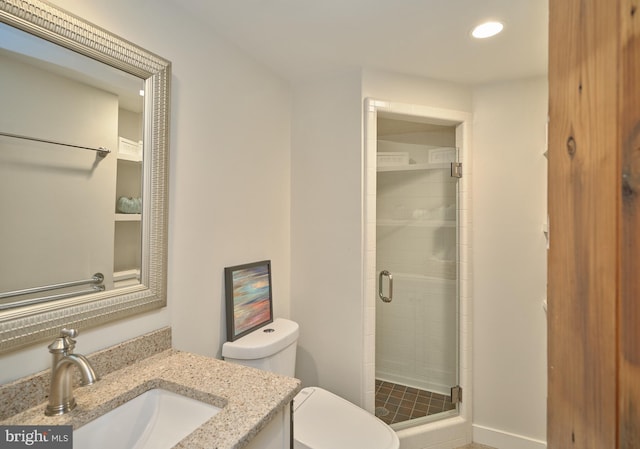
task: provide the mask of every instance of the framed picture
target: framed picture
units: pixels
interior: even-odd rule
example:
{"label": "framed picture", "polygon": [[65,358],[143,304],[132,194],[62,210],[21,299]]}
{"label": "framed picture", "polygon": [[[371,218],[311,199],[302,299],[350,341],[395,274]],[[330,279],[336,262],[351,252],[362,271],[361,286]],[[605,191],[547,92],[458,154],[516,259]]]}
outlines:
{"label": "framed picture", "polygon": [[271,277],[271,265],[270,260],[266,260],[225,268],[226,317],[227,323],[227,341],[234,341],[260,327],[273,321]]}

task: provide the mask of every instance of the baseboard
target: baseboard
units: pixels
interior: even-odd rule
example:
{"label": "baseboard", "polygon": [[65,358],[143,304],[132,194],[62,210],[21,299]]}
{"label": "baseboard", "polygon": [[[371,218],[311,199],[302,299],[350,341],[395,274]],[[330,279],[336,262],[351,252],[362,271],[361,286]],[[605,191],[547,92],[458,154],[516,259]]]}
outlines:
{"label": "baseboard", "polygon": [[527,437],[473,424],[472,426],[473,438],[473,442],[489,446],[496,449],[547,449],[546,441],[538,440]]}

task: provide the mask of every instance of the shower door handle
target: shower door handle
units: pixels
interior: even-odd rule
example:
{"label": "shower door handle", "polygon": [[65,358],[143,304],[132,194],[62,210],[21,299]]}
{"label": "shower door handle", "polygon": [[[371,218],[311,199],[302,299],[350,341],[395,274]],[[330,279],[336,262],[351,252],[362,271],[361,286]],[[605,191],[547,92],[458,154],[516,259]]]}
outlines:
{"label": "shower door handle", "polygon": [[[379,286],[378,293],[381,300],[386,303],[390,303],[393,298],[393,277],[390,272],[386,270],[382,270],[379,274]],[[388,296],[383,296],[383,279],[384,275],[388,277]]]}

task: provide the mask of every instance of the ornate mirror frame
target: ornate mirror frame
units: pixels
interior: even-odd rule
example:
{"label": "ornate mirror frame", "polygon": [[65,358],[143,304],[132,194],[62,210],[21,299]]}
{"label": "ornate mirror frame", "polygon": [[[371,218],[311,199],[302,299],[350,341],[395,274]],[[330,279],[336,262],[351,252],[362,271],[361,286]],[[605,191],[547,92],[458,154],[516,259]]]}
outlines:
{"label": "ornate mirror frame", "polygon": [[37,0],[0,0],[0,21],[34,35],[141,78],[145,84],[144,133],[144,202],[142,236],[142,284],[48,303],[0,311],[0,354],[55,336],[62,327],[87,328],[166,306],[168,174],[168,136],[170,62],[48,3]]}

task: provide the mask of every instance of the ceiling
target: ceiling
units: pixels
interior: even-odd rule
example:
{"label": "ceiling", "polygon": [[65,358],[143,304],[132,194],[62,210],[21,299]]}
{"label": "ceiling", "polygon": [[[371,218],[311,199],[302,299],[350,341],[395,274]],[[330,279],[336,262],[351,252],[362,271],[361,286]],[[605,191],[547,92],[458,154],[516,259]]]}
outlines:
{"label": "ceiling", "polygon": [[[220,35],[289,80],[305,79],[322,73],[363,67],[467,84],[477,84],[546,74],[547,63],[548,0],[174,0],[176,4],[205,21]],[[487,19],[501,20],[505,25],[504,31],[496,37],[483,40],[472,39],[469,34],[473,26]]]}

